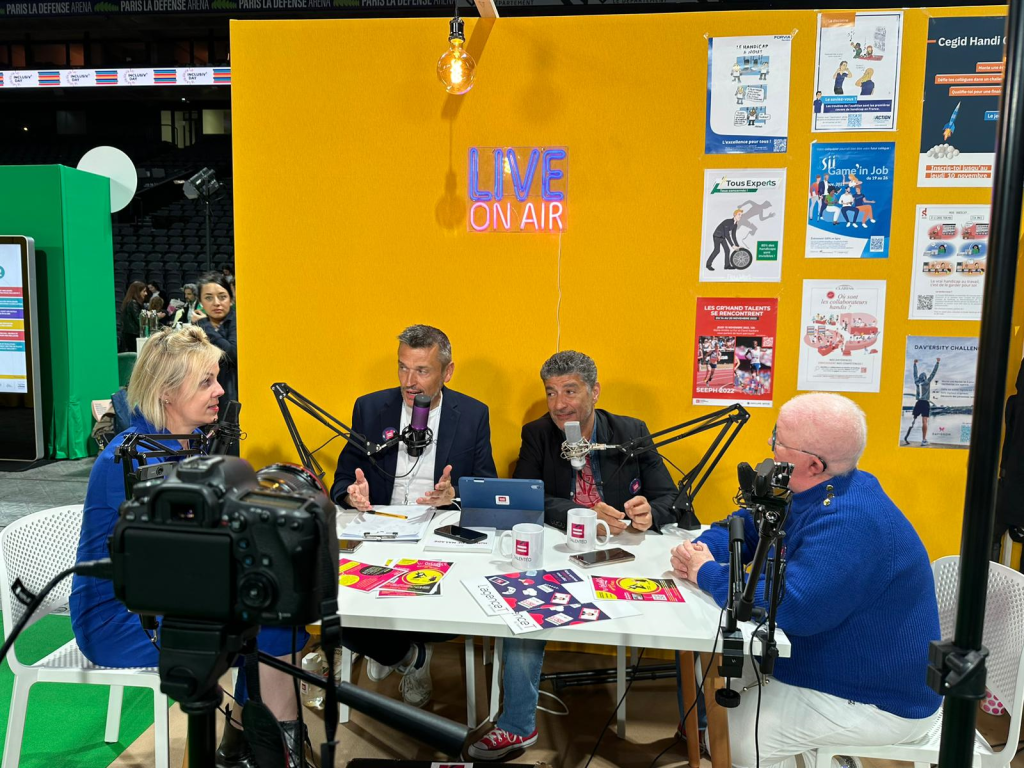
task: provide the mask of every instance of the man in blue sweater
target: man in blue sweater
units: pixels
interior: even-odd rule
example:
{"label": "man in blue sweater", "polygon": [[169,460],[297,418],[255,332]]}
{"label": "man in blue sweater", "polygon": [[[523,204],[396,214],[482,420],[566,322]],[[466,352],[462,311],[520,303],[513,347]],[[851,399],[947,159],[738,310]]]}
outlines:
{"label": "man in blue sweater", "polygon": [[[797,754],[805,754],[804,765],[813,765],[813,749],[829,745],[881,745],[921,739],[933,723],[942,699],[925,685],[929,643],[940,637],[937,603],[928,554],[912,526],[881,488],[875,477],[856,468],[868,436],[864,414],[853,401],[835,394],[813,393],[795,397],[781,408],[770,441],[775,460],[795,465],[789,487],[795,493],[786,526],[786,590],[778,611],[778,623],[792,642],[792,656],[776,662],[774,679],[761,689],[759,740],[761,766],[791,767]],[[724,606],[728,585],[728,529],[716,527],[672,550],[672,567],[678,577],[690,580]],[[741,695],[740,706],[728,712],[733,766],[756,765],[754,734],[759,692],[755,685]],[[742,509],[745,527],[744,562],[751,560],[758,540],[751,513]],[[734,690],[755,683],[751,662],[746,660],[744,680]],[[761,586],[756,605],[767,607]]]}

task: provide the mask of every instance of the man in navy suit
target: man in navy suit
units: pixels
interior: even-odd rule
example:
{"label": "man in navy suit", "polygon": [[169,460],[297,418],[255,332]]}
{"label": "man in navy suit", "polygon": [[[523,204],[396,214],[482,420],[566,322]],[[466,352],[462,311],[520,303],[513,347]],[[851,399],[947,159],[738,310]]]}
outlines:
{"label": "man in navy suit", "polygon": [[[432,398],[428,426],[433,433],[433,441],[418,458],[412,457],[402,442],[372,460],[350,442],[346,444],[340,456],[330,497],[339,505],[364,511],[383,505],[425,504],[437,507],[451,504],[460,477],[497,477],[490,441],[489,414],[486,404],[446,387],[454,372],[450,340],[441,330],[425,325],[413,325],[399,335],[398,363],[399,387],[360,396],[354,405],[351,428],[373,442],[383,442],[410,424],[414,399],[420,393]],[[404,676],[400,686],[406,703],[423,707],[433,691],[428,667],[432,650],[428,641],[439,637],[425,634],[348,628],[343,632],[343,645],[368,657],[367,673],[372,680],[381,680],[397,668]]]}

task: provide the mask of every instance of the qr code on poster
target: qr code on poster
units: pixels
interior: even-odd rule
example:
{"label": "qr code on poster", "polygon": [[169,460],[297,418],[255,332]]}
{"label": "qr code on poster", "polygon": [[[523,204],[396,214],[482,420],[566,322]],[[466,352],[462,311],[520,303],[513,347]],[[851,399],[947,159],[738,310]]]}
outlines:
{"label": "qr code on poster", "polygon": [[934,295],[919,295],[917,298],[917,310],[922,311],[929,311],[933,309]]}
{"label": "qr code on poster", "polygon": [[862,127],[862,118],[861,114],[855,114],[848,114],[848,128],[858,128]]}
{"label": "qr code on poster", "polygon": [[971,437],[971,424],[961,424],[960,429],[960,441],[959,441],[961,445],[969,444]]}
{"label": "qr code on poster", "polygon": [[773,139],[773,153],[783,153],[787,152],[787,139]]}
{"label": "qr code on poster", "polygon": [[883,252],[885,247],[885,237],[881,235],[874,235],[870,237],[869,251],[873,253],[879,252]]}

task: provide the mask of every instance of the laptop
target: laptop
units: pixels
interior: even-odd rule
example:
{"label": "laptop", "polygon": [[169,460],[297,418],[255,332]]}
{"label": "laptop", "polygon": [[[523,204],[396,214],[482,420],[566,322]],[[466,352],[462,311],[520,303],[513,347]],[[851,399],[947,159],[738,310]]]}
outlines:
{"label": "laptop", "polygon": [[544,524],[544,486],[542,480],[461,477],[459,481],[461,512],[460,526],[469,528],[486,527],[507,530],[520,523]]}

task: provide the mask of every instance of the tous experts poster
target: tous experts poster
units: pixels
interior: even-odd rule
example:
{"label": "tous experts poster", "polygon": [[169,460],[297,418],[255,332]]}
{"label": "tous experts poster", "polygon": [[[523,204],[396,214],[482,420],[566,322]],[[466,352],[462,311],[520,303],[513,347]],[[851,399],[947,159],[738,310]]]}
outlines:
{"label": "tous experts poster", "polygon": [[895,151],[895,143],[812,143],[811,148],[811,163],[808,194],[806,258],[887,258],[889,254]]}
{"label": "tous experts poster", "polygon": [[798,389],[856,392],[880,392],[886,282],[876,281],[804,280],[798,375]]}
{"label": "tous experts poster", "polygon": [[953,206],[923,205],[917,207],[915,239],[912,265],[910,319],[925,320],[980,320],[989,236],[990,207],[986,205],[969,205]]}
{"label": "tous experts poster", "polygon": [[708,38],[708,49],[705,154],[750,153],[783,153],[787,152],[791,62],[791,35]]}
{"label": "tous experts poster", "polygon": [[1000,93],[1003,80],[1005,16],[987,17],[951,17],[930,19],[926,52],[921,135],[918,174],[918,187],[991,187],[994,159]]}
{"label": "tous experts poster", "polygon": [[693,398],[693,405],[724,405],[736,403],[749,407],[772,407],[775,360],[774,356],[778,306],[777,298],[748,299],[698,298],[696,311]]}
{"label": "tous experts poster", "polygon": [[786,169],[705,169],[702,225],[700,282],[780,282],[783,244]]}
{"label": "tous experts poster", "polygon": [[818,27],[815,87],[812,115],[812,129],[817,132],[866,131],[895,130],[897,121],[901,56],[903,16],[901,12],[848,12],[824,13],[818,15]]}
{"label": "tous experts poster", "polygon": [[950,448],[968,449],[970,444],[978,351],[978,338],[910,336],[907,340],[900,426],[900,444],[905,447]]}

